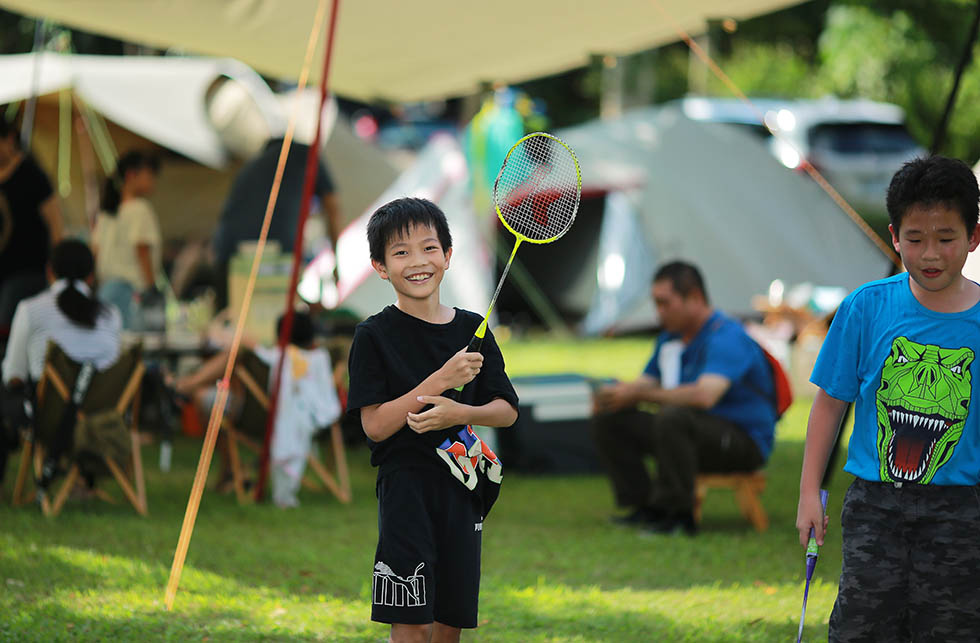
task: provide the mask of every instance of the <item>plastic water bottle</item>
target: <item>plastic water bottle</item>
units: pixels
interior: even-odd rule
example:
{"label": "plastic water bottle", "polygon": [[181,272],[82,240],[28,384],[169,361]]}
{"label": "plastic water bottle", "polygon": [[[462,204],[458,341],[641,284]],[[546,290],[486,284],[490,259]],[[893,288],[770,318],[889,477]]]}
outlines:
{"label": "plastic water bottle", "polygon": [[172,442],[168,441],[162,441],[160,444],[159,467],[162,472],[169,472],[171,468],[172,454]]}

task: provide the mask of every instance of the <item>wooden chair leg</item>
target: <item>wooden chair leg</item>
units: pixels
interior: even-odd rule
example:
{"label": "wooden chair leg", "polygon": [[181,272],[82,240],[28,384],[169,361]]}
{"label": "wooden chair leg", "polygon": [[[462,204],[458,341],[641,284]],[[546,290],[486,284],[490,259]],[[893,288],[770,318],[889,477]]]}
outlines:
{"label": "wooden chair leg", "polygon": [[702,517],[703,503],[706,496],[708,488],[706,484],[696,480],[695,485],[695,494],[693,508],[693,517],[696,524],[700,524]]}
{"label": "wooden chair leg", "polygon": [[245,504],[249,502],[249,498],[244,487],[244,477],[238,449],[238,442],[235,430],[226,430],[226,438],[228,446],[234,486],[237,499],[240,504]]}
{"label": "wooden chair leg", "polygon": [[[56,516],[60,513],[69,494],[75,487],[80,474],[79,468],[77,464],[73,464],[70,469],[63,483],[57,493],[52,504],[45,510],[45,515],[52,516]],[[46,498],[42,500],[42,511],[47,503]]]}
{"label": "wooden chair leg", "polygon": [[759,499],[759,490],[756,484],[749,481],[740,481],[735,489],[735,493],[738,504],[743,514],[749,521],[757,531],[761,533],[767,530],[768,526],[768,518],[763,508]]}
{"label": "wooden chair leg", "polygon": [[[309,476],[304,473],[304,475],[301,479],[301,486],[305,489],[312,491],[319,491],[321,487],[316,483],[315,479],[313,479]],[[309,457],[313,457],[312,455]]]}
{"label": "wooden chair leg", "polygon": [[139,499],[136,492],[117,463],[111,457],[103,456],[103,460],[118,483],[126,496],[136,511],[141,515],[147,515],[146,509],[142,504]]}
{"label": "wooden chair leg", "polygon": [[148,512],[145,481],[141,453],[141,444],[139,434],[134,427],[131,431],[132,459],[133,473],[136,489],[136,495],[139,505],[142,509],[141,513],[144,515]]}
{"label": "wooden chair leg", "polygon": [[336,471],[336,476],[317,458],[311,452],[308,456],[307,461],[309,467],[342,504],[349,504],[352,500],[351,495],[350,480],[340,428],[338,424],[334,424],[331,428],[331,442]]}
{"label": "wooden chair leg", "polygon": [[308,465],[317,475],[324,484],[337,498],[343,502],[347,502],[343,497],[343,491],[331,473],[323,464],[310,453],[307,460]]}
{"label": "wooden chair leg", "polygon": [[104,489],[97,487],[93,490],[94,495],[101,500],[109,504],[113,505],[118,504],[118,501]]}
{"label": "wooden chair leg", "polygon": [[31,466],[31,458],[33,446],[33,442],[24,439],[23,443],[17,475],[12,495],[12,505],[16,507],[26,503],[28,500],[23,497],[24,489],[29,471]]}

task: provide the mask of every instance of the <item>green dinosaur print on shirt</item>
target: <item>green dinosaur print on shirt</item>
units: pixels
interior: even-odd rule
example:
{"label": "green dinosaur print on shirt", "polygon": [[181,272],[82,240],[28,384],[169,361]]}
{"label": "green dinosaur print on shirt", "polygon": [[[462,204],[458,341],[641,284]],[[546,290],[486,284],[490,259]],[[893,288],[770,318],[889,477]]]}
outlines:
{"label": "green dinosaur print on shirt", "polygon": [[949,349],[916,343],[904,337],[897,337],[881,371],[881,382],[876,394],[878,431],[877,442],[881,481],[929,484],[939,468],[949,460],[962,434],[969,408],[972,390],[970,367],[975,356],[970,348]]}

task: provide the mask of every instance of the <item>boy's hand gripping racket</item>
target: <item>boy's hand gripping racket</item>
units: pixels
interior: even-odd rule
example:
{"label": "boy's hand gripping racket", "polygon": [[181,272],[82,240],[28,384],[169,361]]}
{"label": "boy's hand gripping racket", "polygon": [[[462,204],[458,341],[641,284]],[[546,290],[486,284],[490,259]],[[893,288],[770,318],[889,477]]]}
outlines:
{"label": "boy's hand gripping racket", "polygon": [[[804,625],[807,599],[809,587],[813,574],[818,556],[818,546],[815,537],[815,530],[811,527],[809,540],[806,550],[806,579],[801,616],[798,633],[797,643],[801,643],[802,636]],[[820,498],[824,515],[828,498],[828,492],[825,490],[820,490]]]}
{"label": "boy's hand gripping racket", "polygon": [[569,230],[574,221],[581,197],[581,174],[575,154],[569,146],[553,135],[537,131],[519,139],[507,153],[494,184],[493,200],[497,214],[503,224],[515,237],[515,244],[491,300],[486,314],[468,346],[468,352],[479,352],[487,327],[489,318],[521,242],[544,244],[557,240]]}

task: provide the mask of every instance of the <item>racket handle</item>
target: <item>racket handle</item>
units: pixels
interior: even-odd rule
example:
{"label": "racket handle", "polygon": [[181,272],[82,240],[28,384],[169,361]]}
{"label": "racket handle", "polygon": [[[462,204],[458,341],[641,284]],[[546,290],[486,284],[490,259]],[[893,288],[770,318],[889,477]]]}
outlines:
{"label": "racket handle", "polygon": [[[481,352],[483,338],[476,335],[474,335],[467,347],[467,352]],[[453,390],[457,393],[462,391],[465,385],[460,385]],[[448,396],[455,400],[458,400],[458,395],[454,396],[450,394]]]}
{"label": "racket handle", "polygon": [[[806,553],[807,557],[817,557],[817,550],[818,546],[815,537],[815,531],[813,527],[811,527],[809,537]],[[824,515],[826,512],[826,507],[829,494],[827,490],[821,489],[819,493]]]}

